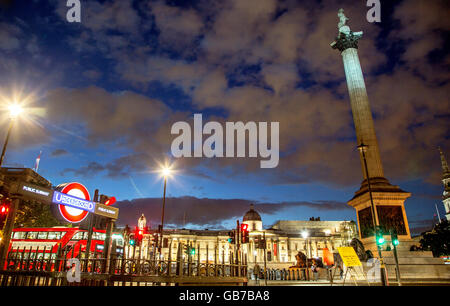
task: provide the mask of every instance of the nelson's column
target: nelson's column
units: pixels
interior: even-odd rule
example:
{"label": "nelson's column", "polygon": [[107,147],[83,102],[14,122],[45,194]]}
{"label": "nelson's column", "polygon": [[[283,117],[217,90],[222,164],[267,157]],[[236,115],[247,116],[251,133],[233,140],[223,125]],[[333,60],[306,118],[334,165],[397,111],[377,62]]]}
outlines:
{"label": "nelson's column", "polygon": [[[394,186],[385,178],[382,165],[367,93],[357,51],[358,47],[358,41],[362,36],[363,32],[352,32],[346,22],[348,18],[344,15],[343,8],[338,11],[339,20],[338,27],[339,31],[338,36],[330,46],[334,49],[338,49],[342,55],[353,117],[364,180],[352,199],[347,203],[356,209],[360,237],[366,249],[376,250],[373,222],[380,226],[384,233],[386,241],[390,241],[389,231],[394,228],[397,232],[399,240],[406,242],[411,240],[408,222],[404,206],[404,202],[411,194],[402,190],[398,186]],[[371,203],[373,201],[373,209]],[[374,211],[374,219],[372,213]]]}

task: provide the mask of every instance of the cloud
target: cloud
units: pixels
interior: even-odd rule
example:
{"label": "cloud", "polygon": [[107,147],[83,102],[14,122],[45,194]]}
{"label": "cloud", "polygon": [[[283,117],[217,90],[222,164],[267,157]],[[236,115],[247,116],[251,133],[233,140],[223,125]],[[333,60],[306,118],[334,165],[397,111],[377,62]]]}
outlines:
{"label": "cloud", "polygon": [[155,19],[155,23],[160,32],[159,35],[159,41],[163,47],[168,47],[177,50],[184,49],[190,54],[191,49],[196,47],[193,44],[195,39],[199,36],[204,25],[201,17],[195,10],[186,8],[180,8],[167,5],[160,1],[156,2],[150,2],[149,6]]}
{"label": "cloud", "polygon": [[[195,226],[209,225],[220,226],[221,222],[234,218],[241,219],[248,210],[253,201],[244,199],[222,199],[200,198],[184,196],[176,198],[170,197],[166,198],[165,215],[165,224],[182,225],[185,221]],[[143,198],[129,201],[119,201],[116,205],[120,210],[120,214],[118,223],[122,225],[127,224],[131,226],[135,225],[137,221],[137,217],[143,213],[153,228],[160,222],[162,203],[162,198]],[[269,203],[255,203],[255,210],[264,215],[272,215],[287,209],[312,208],[322,211],[353,210],[346,203],[331,201],[322,201],[312,202],[301,201],[297,202]]]}
{"label": "cloud", "polygon": [[73,175],[79,177],[79,176],[84,177],[90,177],[98,175],[99,174],[97,173],[102,171],[106,168],[100,164],[96,162],[91,162],[86,166],[80,167],[75,169],[71,168],[67,168],[62,171],[61,174],[63,176],[68,174],[69,173],[73,173]]}
{"label": "cloud", "polygon": [[0,50],[5,51],[13,51],[17,49],[21,46],[21,41],[20,37],[23,35],[22,30],[18,27],[17,26],[2,22],[1,24],[0,22]]}
{"label": "cloud", "polygon": [[[353,124],[341,57],[329,44],[337,34],[337,9],[342,6],[350,18],[349,25],[353,31],[364,30],[358,49],[373,113],[382,159],[387,177],[394,180],[421,178],[438,185],[439,157],[435,149],[439,145],[448,151],[449,87],[448,76],[450,59],[447,54],[430,60],[430,55],[441,52],[445,46],[443,35],[449,28],[447,19],[441,17],[448,7],[443,0],[430,3],[426,10],[421,9],[422,1],[404,1],[394,7],[392,29],[386,29],[366,21],[367,5],[363,2],[329,0],[318,2],[237,1],[206,1],[178,6],[160,1],[137,3],[126,1],[87,2],[83,8],[84,20],[62,40],[74,47],[74,54],[84,58],[107,60],[111,74],[100,75],[116,80],[129,91],[117,92],[99,87],[57,88],[49,91],[46,98],[49,111],[48,120],[57,124],[75,123],[79,134],[86,134],[89,146],[107,146],[118,151],[124,148],[130,150],[111,161],[96,160],[104,169],[98,172],[112,177],[139,170],[168,154],[172,137],[169,127],[178,120],[192,122],[192,111],[211,114],[211,109],[220,111],[220,116],[214,112],[208,119],[221,122],[230,121],[280,122],[280,165],[269,174],[259,169],[259,159],[223,159],[219,160],[181,159],[179,164],[190,173],[210,177],[218,177],[214,172],[232,176],[250,172],[267,177],[269,181],[284,184],[299,184],[307,182],[321,182],[338,185],[349,185],[361,182],[362,173],[358,159]],[[188,111],[176,111],[180,104],[166,105],[164,99],[152,99],[142,94],[155,83],[167,90],[176,89],[189,100]],[[87,78],[100,78],[95,67],[81,69]],[[14,48],[14,27],[9,27],[4,35]],[[58,7],[58,14],[64,21],[66,8],[61,2]],[[398,44],[405,48],[396,55],[389,51]],[[195,169],[201,162],[206,171]],[[90,172],[88,163],[83,172]]]}
{"label": "cloud", "polygon": [[65,155],[70,154],[64,149],[57,149],[53,151],[52,151],[51,155],[52,157],[56,157]]}

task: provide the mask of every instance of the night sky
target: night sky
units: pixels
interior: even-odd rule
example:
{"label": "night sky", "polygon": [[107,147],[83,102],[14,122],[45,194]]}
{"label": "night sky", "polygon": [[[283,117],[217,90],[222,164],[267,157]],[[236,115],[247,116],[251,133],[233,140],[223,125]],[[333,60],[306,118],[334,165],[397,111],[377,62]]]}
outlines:
{"label": "night sky", "polygon": [[[120,210],[119,225],[135,225],[143,212],[154,228],[160,221],[163,181],[156,171],[164,162],[171,162],[177,171],[167,184],[166,224],[173,227],[208,228],[230,228],[249,208],[251,202],[261,214],[265,227],[279,220],[307,220],[313,216],[326,220],[356,220],[355,210],[346,204],[360,186],[362,174],[341,55],[329,46],[337,34],[337,10],[344,7],[352,31],[364,31],[358,50],[370,101],[386,177],[394,184],[413,194],[404,204],[413,234],[430,228],[437,220],[435,204],[443,217],[441,170],[438,145],[450,160],[449,124],[450,114],[449,52],[450,13],[448,1],[381,1],[381,23],[368,23],[366,1],[285,1],[265,0],[183,1],[81,0],[81,23],[68,23],[66,0],[0,0],[0,140],[5,139],[8,122],[5,105],[13,99],[24,102],[29,111],[14,128],[3,166],[33,168],[38,154],[42,151],[39,173],[55,185],[75,181],[82,182],[93,193],[97,187],[101,193],[117,197]],[[171,125],[180,120],[193,125],[193,113],[201,113],[204,121],[280,122],[280,160],[277,168],[260,169],[260,158],[172,158],[170,147],[175,136],[170,133]]]}

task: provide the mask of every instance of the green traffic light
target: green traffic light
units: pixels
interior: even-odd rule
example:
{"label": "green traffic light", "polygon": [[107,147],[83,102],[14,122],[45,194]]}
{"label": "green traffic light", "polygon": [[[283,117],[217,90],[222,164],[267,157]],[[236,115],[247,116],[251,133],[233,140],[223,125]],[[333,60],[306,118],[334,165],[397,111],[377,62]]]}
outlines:
{"label": "green traffic light", "polygon": [[193,247],[190,252],[191,252],[191,255],[195,255],[195,250]]}
{"label": "green traffic light", "polygon": [[135,241],[134,240],[130,240],[129,243],[130,245],[134,245],[135,243]]}
{"label": "green traffic light", "polygon": [[377,243],[380,244],[380,245],[384,243],[385,241],[384,237],[380,237],[377,239]]}
{"label": "green traffic light", "polygon": [[393,240],[392,242],[395,246],[399,245],[399,240]]}

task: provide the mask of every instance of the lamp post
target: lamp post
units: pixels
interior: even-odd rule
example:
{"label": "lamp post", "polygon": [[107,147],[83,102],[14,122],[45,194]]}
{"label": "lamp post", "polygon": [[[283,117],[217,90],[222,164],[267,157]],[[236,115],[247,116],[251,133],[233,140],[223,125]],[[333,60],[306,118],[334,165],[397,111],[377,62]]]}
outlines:
{"label": "lamp post", "polygon": [[2,151],[0,159],[0,168],[3,164],[3,162],[6,150],[8,144],[11,131],[15,120],[23,111],[22,107],[17,104],[14,104],[9,106],[10,120],[10,122],[6,137]]}
{"label": "lamp post", "polygon": [[301,234],[302,236],[305,240],[307,247],[306,252],[308,253],[306,254],[309,259],[311,256],[311,250],[309,246],[308,240],[309,234],[307,231],[303,231]]}
{"label": "lamp post", "polygon": [[164,221],[165,205],[166,189],[167,177],[170,175],[171,171],[169,167],[164,167],[161,171],[161,172],[164,177],[164,184],[163,199],[162,214],[161,218],[160,237],[160,243],[158,249],[158,251],[161,257],[162,257],[161,248],[162,250],[163,244],[163,231]]}
{"label": "lamp post", "polygon": [[[369,195],[370,199],[372,215],[373,228],[375,237],[375,241],[376,239],[376,235],[378,223],[377,217],[376,219],[375,214],[375,207],[373,201],[371,186],[370,180],[365,153],[368,147],[368,146],[361,142],[361,144],[357,147],[358,149],[362,155],[364,164],[365,174],[368,186]],[[385,267],[383,259],[380,245],[376,242],[377,247],[380,263],[380,270],[382,286],[386,286],[387,284]]]}

